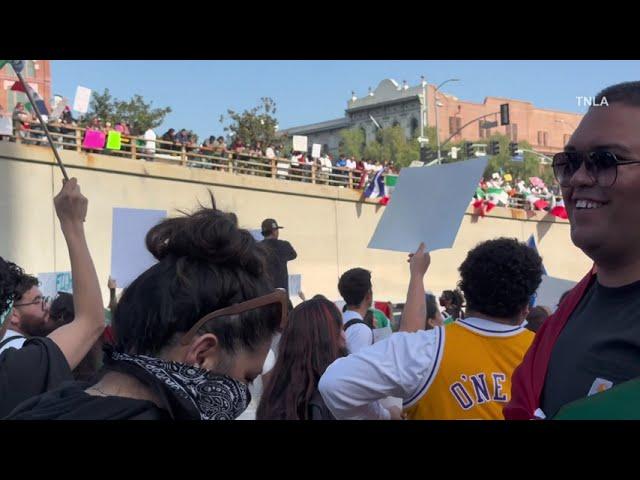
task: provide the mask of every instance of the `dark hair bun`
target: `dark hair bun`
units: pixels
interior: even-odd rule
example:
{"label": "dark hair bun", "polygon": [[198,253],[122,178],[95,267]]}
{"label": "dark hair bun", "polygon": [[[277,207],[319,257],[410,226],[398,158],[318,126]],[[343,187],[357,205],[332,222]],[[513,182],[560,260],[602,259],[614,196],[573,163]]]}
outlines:
{"label": "dark hair bun", "polygon": [[237,228],[237,216],[217,210],[214,203],[214,208],[203,208],[192,214],[187,214],[181,217],[167,219],[155,226],[146,234],[146,247],[154,257],[160,261],[166,258],[181,258],[230,267],[240,266],[253,275],[260,275],[263,271],[263,251],[258,246],[255,240],[249,231]]}

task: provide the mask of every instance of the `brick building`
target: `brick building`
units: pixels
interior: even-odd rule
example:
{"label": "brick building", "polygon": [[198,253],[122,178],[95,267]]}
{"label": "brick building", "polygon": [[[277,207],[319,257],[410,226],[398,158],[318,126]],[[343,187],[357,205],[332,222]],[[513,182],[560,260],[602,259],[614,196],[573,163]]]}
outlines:
{"label": "brick building", "polygon": [[[25,64],[22,73],[24,79],[44,100],[48,107],[51,103],[51,64],[49,60],[25,60]],[[11,66],[7,64],[0,71],[0,105],[7,111],[13,111],[15,104],[21,102],[26,104],[28,101],[27,95],[21,92],[11,91],[12,85],[18,80]]]}
{"label": "brick building", "polygon": [[[514,142],[528,141],[537,152],[549,155],[562,150],[581,119],[581,114],[536,108],[531,102],[497,97],[486,97],[482,104],[462,100],[438,90],[439,109],[437,107],[439,136],[442,143],[461,127],[476,118],[488,114],[483,123],[474,121],[450,141],[455,142],[463,140],[481,142],[494,133],[506,134]],[[424,82],[418,86],[410,87],[405,83],[401,86],[392,79],[384,79],[375,90],[370,90],[365,97],[359,98],[354,94],[348,102],[344,117],[319,123],[290,128],[282,131],[282,135],[307,135],[310,143],[321,143],[325,150],[335,155],[339,150],[339,131],[344,128],[361,128],[369,142],[374,136],[378,125],[383,128],[398,125],[405,130],[407,138],[419,137],[424,126],[436,126],[435,86]],[[508,103],[510,107],[510,125],[500,126],[500,104]],[[497,122],[498,127],[486,128],[485,122]]]}

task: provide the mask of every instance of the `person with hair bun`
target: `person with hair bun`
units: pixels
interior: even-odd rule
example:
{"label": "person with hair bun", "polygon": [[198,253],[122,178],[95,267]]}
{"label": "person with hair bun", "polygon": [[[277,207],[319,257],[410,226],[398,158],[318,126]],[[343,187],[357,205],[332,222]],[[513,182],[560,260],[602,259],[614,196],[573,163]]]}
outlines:
{"label": "person with hair bun", "polygon": [[25,402],[12,413],[10,419],[200,419],[204,420],[235,419],[245,410],[251,398],[247,385],[261,374],[273,335],[286,317],[286,292],[273,289],[265,271],[263,249],[257,245],[250,232],[239,228],[233,216],[217,210],[212,196],[212,206],[181,217],[166,219],[147,232],[146,247],[159,262],[143,273],[126,288],[114,312],[113,325],[115,345],[105,347],[104,366],[97,383],[73,383]]}

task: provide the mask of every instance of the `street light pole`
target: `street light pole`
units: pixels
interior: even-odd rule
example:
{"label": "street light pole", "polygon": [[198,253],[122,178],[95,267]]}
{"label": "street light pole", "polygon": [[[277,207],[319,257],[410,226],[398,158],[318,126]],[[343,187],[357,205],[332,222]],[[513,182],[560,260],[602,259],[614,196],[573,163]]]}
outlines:
{"label": "street light pole", "polygon": [[428,114],[427,116],[428,108],[426,89],[427,83],[424,76],[421,76],[421,83],[423,95],[423,103],[421,111],[421,138],[425,138],[425,130],[427,126],[428,120]]}
{"label": "street light pole", "polygon": [[439,132],[439,127],[438,100],[437,93],[440,88],[448,82],[458,81],[460,80],[456,78],[446,80],[441,83],[435,88],[434,95],[435,114],[436,126],[437,153],[437,160],[439,165],[441,162],[441,150]]}

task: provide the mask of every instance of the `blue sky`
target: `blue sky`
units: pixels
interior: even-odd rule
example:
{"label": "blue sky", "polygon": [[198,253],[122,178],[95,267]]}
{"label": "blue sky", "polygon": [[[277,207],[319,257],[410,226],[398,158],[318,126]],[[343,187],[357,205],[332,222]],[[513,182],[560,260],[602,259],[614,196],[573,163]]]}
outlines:
{"label": "blue sky", "polygon": [[224,134],[218,118],[230,108],[240,111],[257,105],[261,97],[270,96],[276,101],[280,127],[284,128],[342,117],[352,90],[359,96],[363,96],[385,78],[393,78],[400,83],[406,79],[411,86],[420,83],[420,76],[424,75],[429,83],[437,83],[450,78],[460,78],[460,82],[447,85],[443,90],[463,100],[481,102],[487,96],[498,96],[530,101],[537,107],[582,113],[587,109],[577,104],[576,96],[593,96],[604,87],[618,82],[640,79],[640,61],[571,61],[561,60],[545,61],[479,60],[433,61],[359,60],[217,61],[79,61],[52,61],[52,92],[73,100],[77,84],[99,91],[107,87],[116,98],[127,99],[137,93],[158,106],[170,106],[174,110],[157,130],[160,135],[169,127],[192,129],[203,140],[205,136]]}

